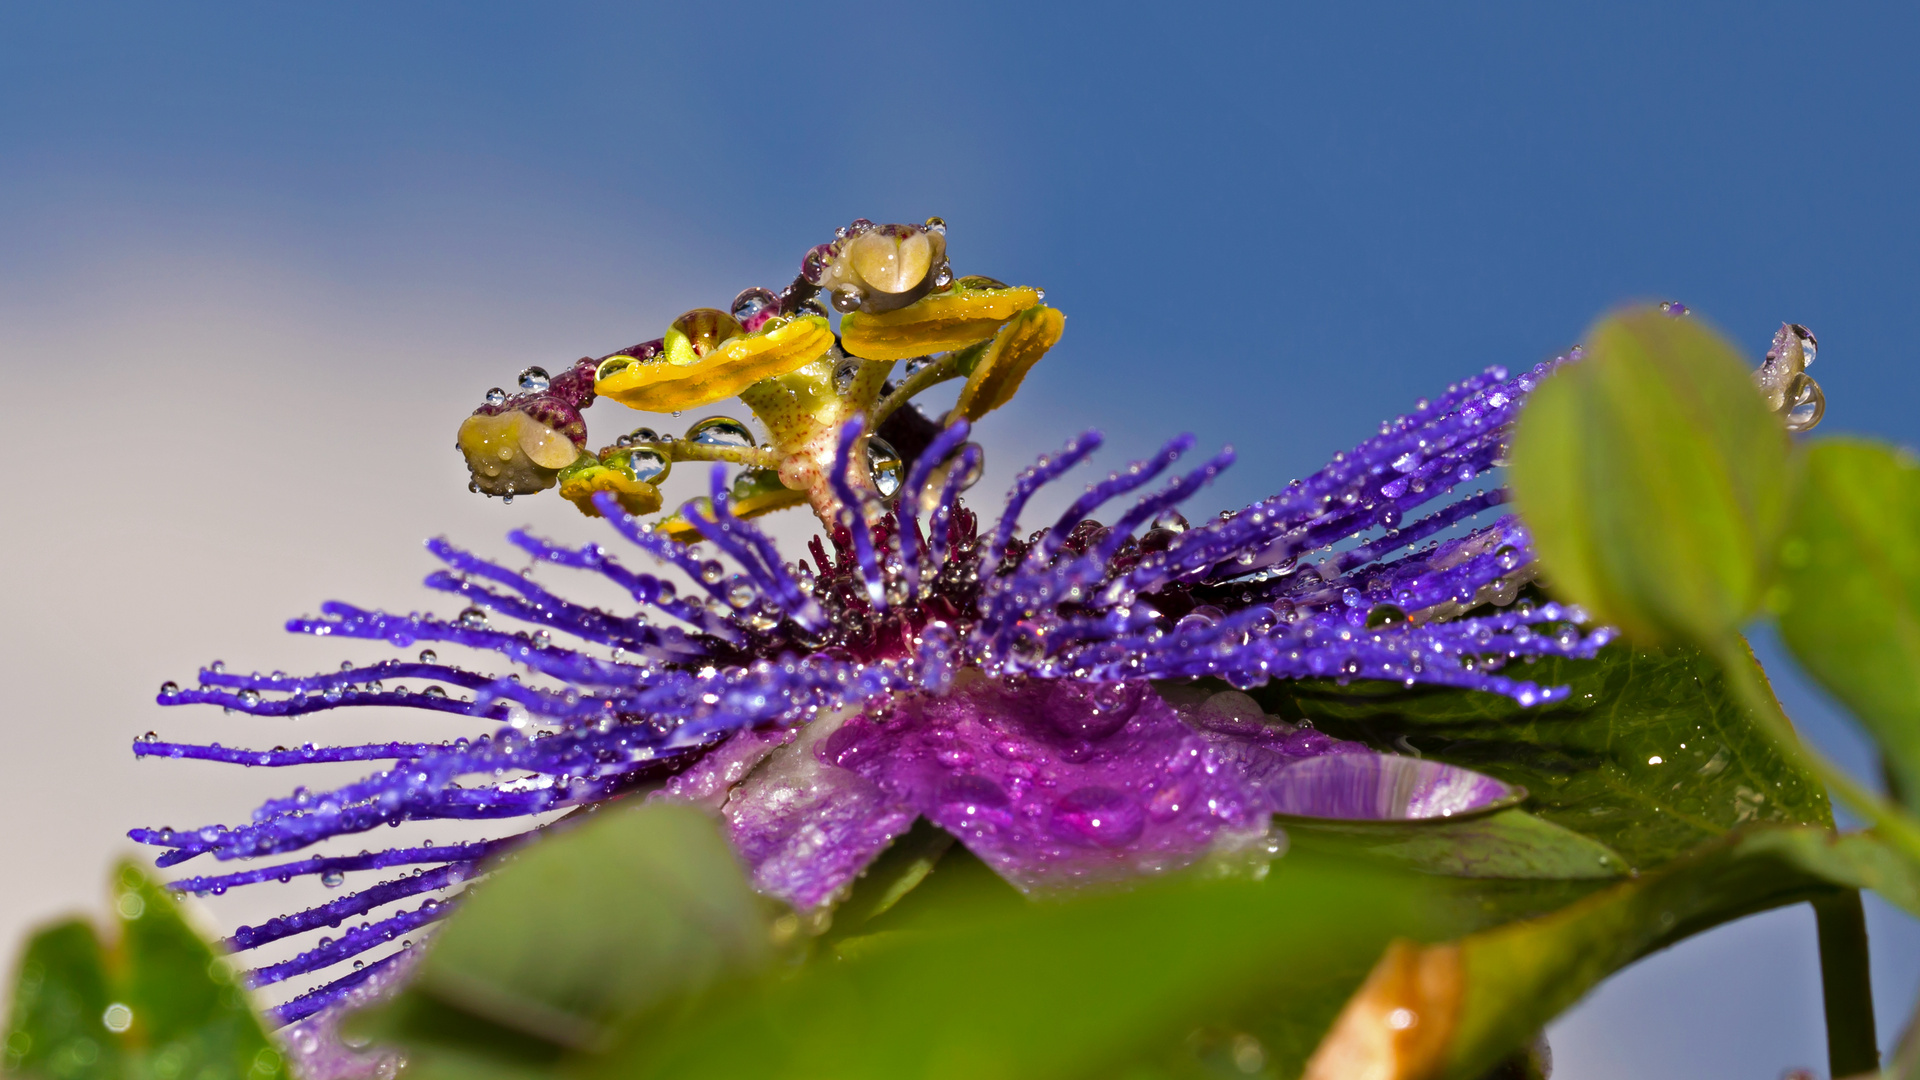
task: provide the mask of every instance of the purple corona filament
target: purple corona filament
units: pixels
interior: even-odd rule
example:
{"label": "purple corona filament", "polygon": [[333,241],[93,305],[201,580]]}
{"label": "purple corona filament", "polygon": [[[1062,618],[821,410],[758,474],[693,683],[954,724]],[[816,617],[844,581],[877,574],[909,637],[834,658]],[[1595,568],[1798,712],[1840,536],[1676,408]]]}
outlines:
{"label": "purple corona filament", "polygon": [[[406,821],[527,818],[665,785],[656,796],[724,802],[730,833],[760,888],[803,908],[825,902],[918,815],[947,828],[1019,887],[1036,889],[1136,866],[1180,865],[1314,799],[1285,789],[1287,770],[1326,755],[1364,752],[1327,736],[1161,702],[1149,681],[1215,678],[1244,689],[1278,678],[1372,679],[1491,692],[1531,706],[1566,694],[1502,673],[1513,658],[1591,656],[1612,638],[1573,607],[1512,602],[1533,560],[1524,528],[1510,516],[1467,528],[1506,500],[1504,490],[1472,485],[1497,465],[1518,406],[1550,364],[1511,380],[1498,368],[1458,384],[1274,497],[1190,528],[1173,511],[1233,461],[1227,450],[1143,496],[1194,444],[1188,435],[1088,488],[1051,526],[1022,541],[1017,519],[1035,493],[1093,454],[1102,439],[1089,431],[1020,474],[990,534],[958,497],[981,458],[963,421],[938,432],[889,506],[863,487],[861,420],[841,427],[830,478],[843,518],[796,571],[762,530],[732,513],[721,469],[713,471],[710,504],[687,519],[739,572],[650,530],[603,494],[597,506],[620,537],[679,572],[713,603],[687,598],[671,580],[627,568],[599,544],[570,549],[516,531],[509,539],[540,564],[589,572],[623,590],[637,606],[622,614],[569,601],[527,575],[436,539],[427,549],[446,566],[426,581],[468,605],[452,620],[330,603],[289,630],[415,647],[436,642],[497,655],[533,677],[499,676],[421,657],[302,677],[202,671],[194,688],[162,687],[161,705],[213,704],[260,717],[290,717],[349,706],[405,706],[478,722],[442,741],[242,749],[141,738],[135,754],[271,767],[376,760],[382,768],[352,783],[267,801],[242,825],[133,830],[133,839],[165,849],[160,864],[276,855]],[[197,894],[313,874],[334,885],[346,874],[405,866],[418,870],[232,934],[235,951],[318,932],[413,897],[424,898],[250,973],[255,987],[327,971],[330,981],[275,1010],[289,1024],[324,1008],[393,962],[391,956],[342,976],[330,969],[443,918],[456,891],[494,856],[537,835],[543,825],[484,842],[312,857],[174,882]],[[1040,806],[1020,771],[964,771],[926,748],[941,745],[1018,746],[1063,796]],[[1385,789],[1388,766],[1360,759],[1296,775],[1357,806]],[[820,801],[797,810],[724,793],[761,768],[803,773]],[[798,859],[786,839],[802,828],[832,839],[817,865]],[[1472,776],[1446,778],[1449,791],[1480,791]],[[1123,502],[1107,528],[1090,515]]]}

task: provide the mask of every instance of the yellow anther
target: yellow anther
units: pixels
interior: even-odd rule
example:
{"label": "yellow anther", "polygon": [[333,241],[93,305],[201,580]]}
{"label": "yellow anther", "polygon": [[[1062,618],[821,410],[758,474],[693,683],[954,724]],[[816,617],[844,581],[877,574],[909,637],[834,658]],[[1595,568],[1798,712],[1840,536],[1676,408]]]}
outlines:
{"label": "yellow anther", "polygon": [[670,412],[706,405],[735,395],[756,382],[796,370],[822,357],[833,344],[833,334],[826,319],[818,316],[802,316],[781,322],[777,319],[757,334],[733,337],[716,343],[702,355],[698,338],[678,330],[668,333],[667,359],[654,362],[635,362],[610,372],[595,383],[596,392],[636,409],[658,412]]}
{"label": "yellow anther", "polygon": [[1027,309],[1006,324],[974,366],[955,406],[954,414],[975,421],[1014,397],[1029,369],[1060,339],[1064,328],[1064,316],[1058,309],[1041,306]]}
{"label": "yellow anther", "polygon": [[[805,492],[788,488],[781,484],[777,474],[771,470],[754,469],[742,473],[731,486],[728,508],[737,518],[752,518],[776,511],[807,504],[808,498]],[[657,523],[654,528],[657,533],[678,543],[694,543],[705,539],[691,519],[712,520],[711,500],[700,496],[683,505],[680,510]]]}
{"label": "yellow anther", "polygon": [[551,486],[559,469],[573,463],[582,453],[567,435],[517,409],[494,415],[474,414],[462,422],[456,441],[467,461],[475,486],[489,495],[529,494]]}
{"label": "yellow anther", "polygon": [[882,313],[852,312],[842,317],[842,346],[851,355],[874,360],[901,360],[959,348],[988,339],[1012,317],[1041,303],[1039,290],[1026,287],[980,287],[963,278],[950,289],[929,295],[897,310]]}
{"label": "yellow anther", "polygon": [[757,469],[744,472],[731,485],[729,508],[737,517],[750,518],[779,510],[807,504],[807,496],[805,492],[789,488],[781,483],[777,471]]}
{"label": "yellow anther", "polygon": [[652,513],[660,509],[663,499],[655,485],[635,479],[620,469],[597,463],[568,472],[560,483],[560,494],[590,518],[603,516],[593,501],[594,494],[603,491],[611,492],[624,510],[629,514],[640,515]]}

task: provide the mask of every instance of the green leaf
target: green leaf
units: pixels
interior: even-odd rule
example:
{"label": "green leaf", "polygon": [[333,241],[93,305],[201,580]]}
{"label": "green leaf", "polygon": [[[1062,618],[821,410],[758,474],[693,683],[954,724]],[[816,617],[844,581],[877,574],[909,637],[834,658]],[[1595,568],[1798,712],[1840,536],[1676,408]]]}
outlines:
{"label": "green leaf", "polygon": [[1512,436],[1510,486],[1553,590],[1645,644],[1716,644],[1734,633],[1759,607],[1789,496],[1788,441],[1783,423],[1767,410],[1745,364],[1731,345],[1693,318],[1673,318],[1654,309],[1637,309],[1603,319],[1589,334],[1586,358],[1563,367],[1534,390]]}
{"label": "green leaf", "polygon": [[1530,789],[1529,810],[1546,820],[1591,838],[1623,856],[1634,868],[1650,868],[1743,825],[1763,823],[1826,825],[1832,820],[1824,791],[1753,726],[1713,662],[1690,649],[1641,650],[1623,644],[1609,647],[1590,662],[1549,658],[1520,670],[1543,685],[1569,684],[1570,698],[1554,705],[1523,708],[1503,696],[1450,689],[1412,689],[1380,682],[1277,681],[1253,692],[1268,710],[1290,720],[1310,720],[1331,734],[1360,739],[1385,750],[1415,750],[1444,761],[1483,771]]}
{"label": "green leaf", "polygon": [[1423,872],[1463,877],[1520,880],[1577,880],[1617,878],[1629,869],[1626,860],[1602,843],[1518,809],[1510,809],[1489,815],[1429,823],[1332,823],[1288,821],[1285,828],[1296,849],[1326,848],[1349,851]]}
{"label": "green leaf", "polygon": [[287,1075],[279,1053],[273,1048],[225,959],[187,924],[169,893],[129,863],[118,868],[113,901],[120,920],[120,942],[111,953],[103,948],[91,927],[80,921],[63,922],[33,937],[21,962],[7,1044],[7,1068],[27,1074],[61,1078],[172,1077],[244,1080],[273,1080]]}
{"label": "green leaf", "polygon": [[1900,796],[1909,807],[1920,807],[1920,466],[1912,457],[1882,445],[1860,440],[1831,440],[1815,444],[1807,455],[1805,477],[1780,553],[1781,581],[1768,600],[1778,616],[1782,637],[1808,672],[1855,714],[1879,744]]}
{"label": "green leaf", "polygon": [[482,1047],[503,1066],[551,1064],[563,1051],[599,1046],[617,1023],[632,1028],[645,1017],[680,1006],[715,983],[760,969],[772,956],[769,906],[753,894],[716,824],[699,810],[677,805],[630,802],[604,807],[582,825],[529,847],[475,888],[432,941],[407,989],[394,1001],[358,1018],[359,1031],[416,1047]]}
{"label": "green leaf", "polygon": [[102,1018],[112,998],[103,950],[90,924],[75,919],[43,929],[30,940],[22,957],[16,979],[4,1059],[6,1072],[61,1078],[120,1077],[124,1072],[123,1043],[103,1027]]}
{"label": "green leaf", "polygon": [[1873,891],[1920,919],[1920,868],[1869,831],[1844,833],[1807,829],[1762,830],[1744,840],[1743,849],[1752,853],[1769,852],[1803,872],[1816,875],[1837,885]]}
{"label": "green leaf", "polygon": [[[920,918],[845,959],[821,959],[784,978],[769,978],[710,999],[671,1029],[650,1028],[582,1072],[613,1077],[1020,1077],[1139,1075],[1191,1071],[1198,1055],[1250,1038],[1263,1061],[1283,1075],[1296,1071],[1339,1005],[1395,933],[1432,940],[1555,908],[1592,890],[1591,883],[1495,883],[1387,871],[1304,851],[1276,861],[1265,882],[1160,880],[1129,893],[970,911],[960,918]],[[914,896],[931,895],[946,872],[944,859]]]}

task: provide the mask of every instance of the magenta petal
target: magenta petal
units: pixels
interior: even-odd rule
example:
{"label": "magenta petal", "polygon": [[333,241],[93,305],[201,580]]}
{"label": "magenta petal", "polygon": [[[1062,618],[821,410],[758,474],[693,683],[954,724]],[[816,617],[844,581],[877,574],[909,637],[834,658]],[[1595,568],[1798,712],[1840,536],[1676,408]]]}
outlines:
{"label": "magenta petal", "polygon": [[754,887],[803,911],[820,906],[856,878],[893,839],[911,826],[917,815],[913,809],[861,775],[822,762],[815,750],[842,726],[835,717],[823,717],[806,726],[795,741],[777,749],[733,791],[722,810],[734,849],[747,867]]}
{"label": "magenta petal", "polygon": [[1290,765],[1272,778],[1269,789],[1275,812],[1291,816],[1351,820],[1407,821],[1436,819],[1481,812],[1511,805],[1525,799],[1525,789],[1467,769],[1415,758],[1368,753],[1327,756]]}
{"label": "magenta petal", "polygon": [[1089,684],[1035,681],[1015,690],[981,680],[938,698],[911,696],[876,718],[856,716],[823,743],[824,759],[860,775],[953,834],[1016,886],[1028,891],[1177,870],[1216,850],[1245,848],[1266,838],[1271,810],[1266,793],[1275,775],[1295,761],[1352,747],[1317,733],[1253,723],[1236,733],[1196,730],[1144,683]]}

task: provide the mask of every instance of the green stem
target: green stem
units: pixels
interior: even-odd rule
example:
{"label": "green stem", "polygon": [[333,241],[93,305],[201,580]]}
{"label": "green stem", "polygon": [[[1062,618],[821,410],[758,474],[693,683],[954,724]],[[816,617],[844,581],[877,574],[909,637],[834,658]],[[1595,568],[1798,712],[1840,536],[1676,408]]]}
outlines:
{"label": "green stem", "polygon": [[909,376],[889,395],[874,408],[871,414],[871,425],[875,429],[892,413],[916,395],[936,384],[958,376],[958,360],[966,350],[958,350],[943,355],[929,362]]}
{"label": "green stem", "polygon": [[1786,756],[1801,759],[1834,796],[1867,821],[1880,839],[1920,864],[1920,824],[1894,806],[1879,797],[1818,752],[1802,744],[1773,694],[1764,686],[1757,664],[1744,640],[1735,634],[1715,649],[1715,657],[1729,683],[1762,732],[1767,735]]}
{"label": "green stem", "polygon": [[757,468],[777,469],[781,460],[777,455],[757,447],[735,447],[719,446],[676,440],[672,442],[647,444],[654,449],[663,452],[671,462],[719,461]]}
{"label": "green stem", "polygon": [[1831,1077],[1839,1078],[1870,1072],[1880,1067],[1872,1000],[1867,933],[1859,891],[1845,890],[1812,901],[1816,915]]}

